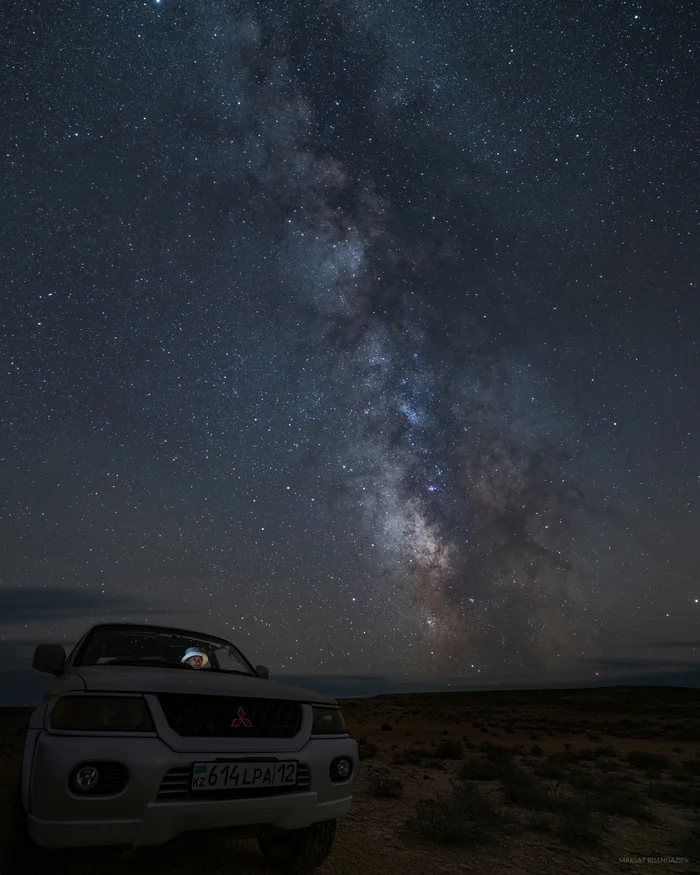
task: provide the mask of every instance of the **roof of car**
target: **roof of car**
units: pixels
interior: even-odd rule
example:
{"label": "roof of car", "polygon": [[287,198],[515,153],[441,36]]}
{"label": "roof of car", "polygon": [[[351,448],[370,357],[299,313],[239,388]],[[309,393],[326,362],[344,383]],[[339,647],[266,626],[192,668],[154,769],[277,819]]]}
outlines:
{"label": "roof of car", "polygon": [[100,623],[91,627],[90,632],[99,629],[150,630],[160,632],[170,632],[197,637],[211,638],[222,641],[226,641],[221,636],[177,627],[157,625],[146,623]]}

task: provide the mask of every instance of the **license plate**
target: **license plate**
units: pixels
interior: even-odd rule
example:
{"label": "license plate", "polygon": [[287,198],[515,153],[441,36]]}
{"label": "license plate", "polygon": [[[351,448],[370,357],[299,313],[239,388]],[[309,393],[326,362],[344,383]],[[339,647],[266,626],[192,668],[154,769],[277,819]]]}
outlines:
{"label": "license plate", "polygon": [[195,763],[192,781],[192,790],[220,790],[281,787],[296,786],[298,762],[294,761],[275,762],[271,761],[260,761],[257,762]]}

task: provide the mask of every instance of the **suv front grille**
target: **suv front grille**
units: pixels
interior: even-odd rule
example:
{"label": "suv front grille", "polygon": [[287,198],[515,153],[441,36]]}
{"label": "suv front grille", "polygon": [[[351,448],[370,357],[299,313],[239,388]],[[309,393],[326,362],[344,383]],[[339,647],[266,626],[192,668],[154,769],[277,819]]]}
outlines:
{"label": "suv front grille", "polygon": [[308,765],[299,763],[297,770],[297,784],[293,787],[235,789],[206,791],[202,790],[191,791],[193,766],[176,767],[168,771],[162,780],[157,797],[158,802],[179,801],[189,799],[195,799],[208,800],[213,799],[256,798],[280,795],[305,789],[310,785],[310,770]]}
{"label": "suv front grille", "polygon": [[300,731],[302,719],[302,708],[300,703],[281,700],[182,694],[159,694],[158,699],[170,727],[181,737],[275,738],[292,738]]}

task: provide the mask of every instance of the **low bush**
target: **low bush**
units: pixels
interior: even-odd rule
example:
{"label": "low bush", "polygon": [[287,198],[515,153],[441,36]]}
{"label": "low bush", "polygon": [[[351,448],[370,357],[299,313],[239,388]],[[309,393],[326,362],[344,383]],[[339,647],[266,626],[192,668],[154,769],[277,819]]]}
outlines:
{"label": "low bush", "polygon": [[501,778],[504,771],[504,767],[503,763],[499,761],[477,756],[467,758],[462,764],[458,772],[458,778],[462,780],[485,781],[495,780]]}
{"label": "low bush", "polygon": [[566,777],[566,782],[577,789],[588,791],[592,791],[596,789],[600,786],[599,782],[599,778],[584,770],[580,769],[572,769]]}
{"label": "low bush", "polygon": [[497,810],[490,800],[473,785],[467,782],[459,782],[448,797],[420,800],[416,806],[415,813],[405,823],[405,829],[439,844],[464,846],[481,842],[487,837],[488,832],[501,820]]}
{"label": "low bush", "polygon": [[539,832],[550,832],[552,828],[551,816],[550,816],[543,812],[536,812],[529,822],[529,825],[532,830]]}
{"label": "low bush", "polygon": [[393,763],[397,765],[419,765],[424,763],[431,754],[425,748],[413,749],[409,748],[402,751],[400,750],[395,752],[392,759]]}
{"label": "low bush", "polygon": [[593,766],[600,771],[604,772],[607,771],[617,771],[620,769],[620,765],[618,761],[609,759],[600,759],[593,763]]}
{"label": "low bush", "polygon": [[572,758],[576,761],[588,762],[593,760],[595,755],[594,749],[590,747],[585,748],[581,748],[575,751],[572,751]]}
{"label": "low bush", "polygon": [[552,754],[538,764],[536,771],[538,775],[543,778],[555,780],[565,780],[568,776],[568,770],[566,767],[564,757],[559,754]]}
{"label": "low bush", "polygon": [[694,776],[700,776],[700,757],[697,758],[686,760],[682,763],[683,769],[687,775]]}
{"label": "low bush", "polygon": [[554,810],[560,802],[560,798],[551,792],[545,784],[539,781],[533,774],[511,764],[511,767],[505,770],[502,776],[505,796],[508,801],[521,807],[543,810]]}
{"label": "low bush", "polygon": [[667,803],[696,810],[700,810],[700,787],[689,786],[684,784],[651,783],[647,788],[647,795],[656,800]]}
{"label": "low bush", "polygon": [[630,817],[645,822],[656,822],[656,815],[645,805],[644,800],[639,791],[632,787],[615,785],[599,786],[593,795],[593,799],[596,809],[607,814]]}
{"label": "low bush", "polygon": [[669,763],[667,755],[641,750],[633,750],[628,753],[627,758],[627,762],[634,768],[645,770],[660,770],[668,768]]}
{"label": "low bush", "polygon": [[384,773],[377,773],[371,778],[370,787],[372,794],[377,797],[399,798],[403,793],[403,785],[401,779]]}
{"label": "low bush", "polygon": [[480,750],[491,758],[510,758],[517,752],[523,753],[525,750],[521,747],[513,747],[488,741],[483,741],[480,747]]}
{"label": "low bush", "polygon": [[464,754],[464,748],[462,742],[454,739],[446,739],[438,744],[433,752],[434,757],[442,759],[461,759]]}
{"label": "low bush", "polygon": [[680,840],[678,844],[678,852],[688,857],[692,860],[697,860],[700,856],[700,826],[693,826]]}
{"label": "low bush", "polygon": [[598,843],[602,837],[602,822],[594,817],[586,806],[578,800],[569,800],[568,804],[564,805],[556,817],[554,824],[554,832],[560,840],[569,845],[582,845]]}
{"label": "low bush", "polygon": [[600,745],[594,749],[594,754],[596,758],[616,758],[618,755],[617,749],[615,747],[608,745],[604,746]]}
{"label": "low bush", "polygon": [[375,743],[368,741],[366,737],[362,737],[357,741],[358,747],[358,755],[361,760],[372,758],[377,755],[379,748]]}

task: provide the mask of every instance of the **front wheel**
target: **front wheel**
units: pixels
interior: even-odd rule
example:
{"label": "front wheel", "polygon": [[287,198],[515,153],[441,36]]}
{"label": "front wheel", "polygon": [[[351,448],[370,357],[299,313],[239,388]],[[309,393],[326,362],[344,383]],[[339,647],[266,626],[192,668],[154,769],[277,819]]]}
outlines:
{"label": "front wheel", "polygon": [[4,860],[1,860],[0,870],[5,875],[38,875],[47,871],[48,855],[46,850],[35,845],[28,833],[26,814],[23,807],[21,797],[21,789],[18,788],[14,800],[9,839],[6,846]]}
{"label": "front wheel", "polygon": [[257,840],[266,865],[279,872],[300,874],[312,872],[326,861],[332,849],[336,832],[336,820],[329,820],[315,823],[305,828],[290,830],[272,828]]}

